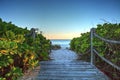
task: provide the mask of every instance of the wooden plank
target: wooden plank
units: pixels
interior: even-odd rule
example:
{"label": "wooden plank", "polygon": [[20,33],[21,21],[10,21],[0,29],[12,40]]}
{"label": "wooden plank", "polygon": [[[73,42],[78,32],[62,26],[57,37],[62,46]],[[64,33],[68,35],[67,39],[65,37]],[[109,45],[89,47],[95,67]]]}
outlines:
{"label": "wooden plank", "polygon": [[94,66],[87,62],[79,61],[64,61],[65,63],[64,65],[62,61],[43,61],[39,64],[41,65],[41,69],[39,73],[38,77],[36,77],[36,80],[110,80],[106,75],[101,72]]}

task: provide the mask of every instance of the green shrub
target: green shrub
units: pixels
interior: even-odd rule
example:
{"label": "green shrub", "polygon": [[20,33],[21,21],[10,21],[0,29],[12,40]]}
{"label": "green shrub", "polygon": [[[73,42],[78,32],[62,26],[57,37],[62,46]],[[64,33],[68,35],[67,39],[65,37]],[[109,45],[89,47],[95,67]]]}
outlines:
{"label": "green shrub", "polygon": [[10,22],[8,23],[4,21],[3,22],[1,18],[0,21],[0,52],[0,80],[17,80],[18,78],[18,77],[22,76],[22,74],[28,70],[28,69],[33,68],[39,64],[39,61],[44,60],[48,60],[49,58],[49,52],[51,48],[50,49],[51,43],[50,45],[50,40],[48,40],[41,34],[37,34],[35,39],[33,39],[30,35],[29,37],[25,37],[25,34],[28,34],[30,31],[26,28],[24,29],[16,26]]}
{"label": "green shrub", "polygon": [[[93,42],[94,48],[98,51],[100,55],[111,61],[113,63],[119,66],[120,66],[120,46],[119,44],[115,44],[107,43],[95,37],[94,36]],[[80,59],[85,59],[87,62],[89,58],[89,62],[90,60],[90,32],[85,33],[81,34],[81,36],[77,38],[72,39],[70,44],[70,48],[76,52],[80,55]],[[102,24],[98,24],[96,29],[95,30],[96,33],[100,36],[107,39],[113,40],[120,41],[120,24],[104,23],[105,24],[100,25]],[[96,65],[102,69],[104,67],[101,65],[106,65],[106,63],[101,60],[101,59],[96,56],[96,60],[95,61]],[[116,70],[116,73],[111,73],[112,75],[110,75],[114,77],[115,76],[112,74],[114,74],[118,75],[116,76],[119,77],[119,71],[117,72]],[[115,70],[114,68],[112,69],[111,67],[110,69],[106,71],[104,68],[105,72],[109,73],[111,72],[107,72],[109,71],[114,72],[110,70]]]}
{"label": "green shrub", "polygon": [[52,45],[51,48],[53,50],[61,49],[61,46],[56,44],[57,45]]}

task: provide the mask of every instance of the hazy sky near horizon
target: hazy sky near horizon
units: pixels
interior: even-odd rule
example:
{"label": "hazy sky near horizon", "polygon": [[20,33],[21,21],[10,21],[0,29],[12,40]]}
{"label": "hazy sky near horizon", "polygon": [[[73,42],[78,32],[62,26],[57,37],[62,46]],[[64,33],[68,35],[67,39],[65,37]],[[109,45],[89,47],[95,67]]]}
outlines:
{"label": "hazy sky near horizon", "polygon": [[120,23],[120,0],[0,0],[0,18],[1,18],[5,21],[9,22],[10,21],[17,26],[25,28],[26,27],[29,29],[33,27],[35,28],[39,28],[48,39],[70,39],[74,37],[80,36],[80,33],[86,32],[90,30],[91,27],[96,27],[97,24],[102,24],[107,21],[107,22],[116,23]]}

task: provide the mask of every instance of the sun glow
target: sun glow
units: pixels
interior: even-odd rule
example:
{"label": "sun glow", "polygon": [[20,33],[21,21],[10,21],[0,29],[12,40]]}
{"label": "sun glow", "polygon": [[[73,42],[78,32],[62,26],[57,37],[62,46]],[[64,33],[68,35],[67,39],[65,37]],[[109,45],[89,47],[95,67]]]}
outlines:
{"label": "sun glow", "polygon": [[79,34],[78,34],[74,33],[76,34],[44,34],[44,36],[48,39],[71,39],[75,37],[79,37],[81,35]]}

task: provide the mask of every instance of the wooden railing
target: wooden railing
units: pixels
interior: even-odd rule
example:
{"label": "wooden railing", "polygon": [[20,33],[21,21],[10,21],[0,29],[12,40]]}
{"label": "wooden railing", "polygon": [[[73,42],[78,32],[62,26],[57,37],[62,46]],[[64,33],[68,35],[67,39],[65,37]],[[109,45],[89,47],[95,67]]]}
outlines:
{"label": "wooden railing", "polygon": [[114,64],[110,61],[105,58],[98,53],[100,52],[96,52],[98,51],[94,49],[93,44],[93,39],[94,37],[98,38],[103,41],[106,42],[114,44],[120,44],[120,41],[109,40],[102,37],[95,33],[95,28],[92,28],[91,31],[91,36],[90,34],[91,42],[90,40],[91,48],[91,65],[94,65],[95,57],[94,59],[94,54],[96,54],[104,61],[113,67],[119,70],[120,70],[120,67]]}

